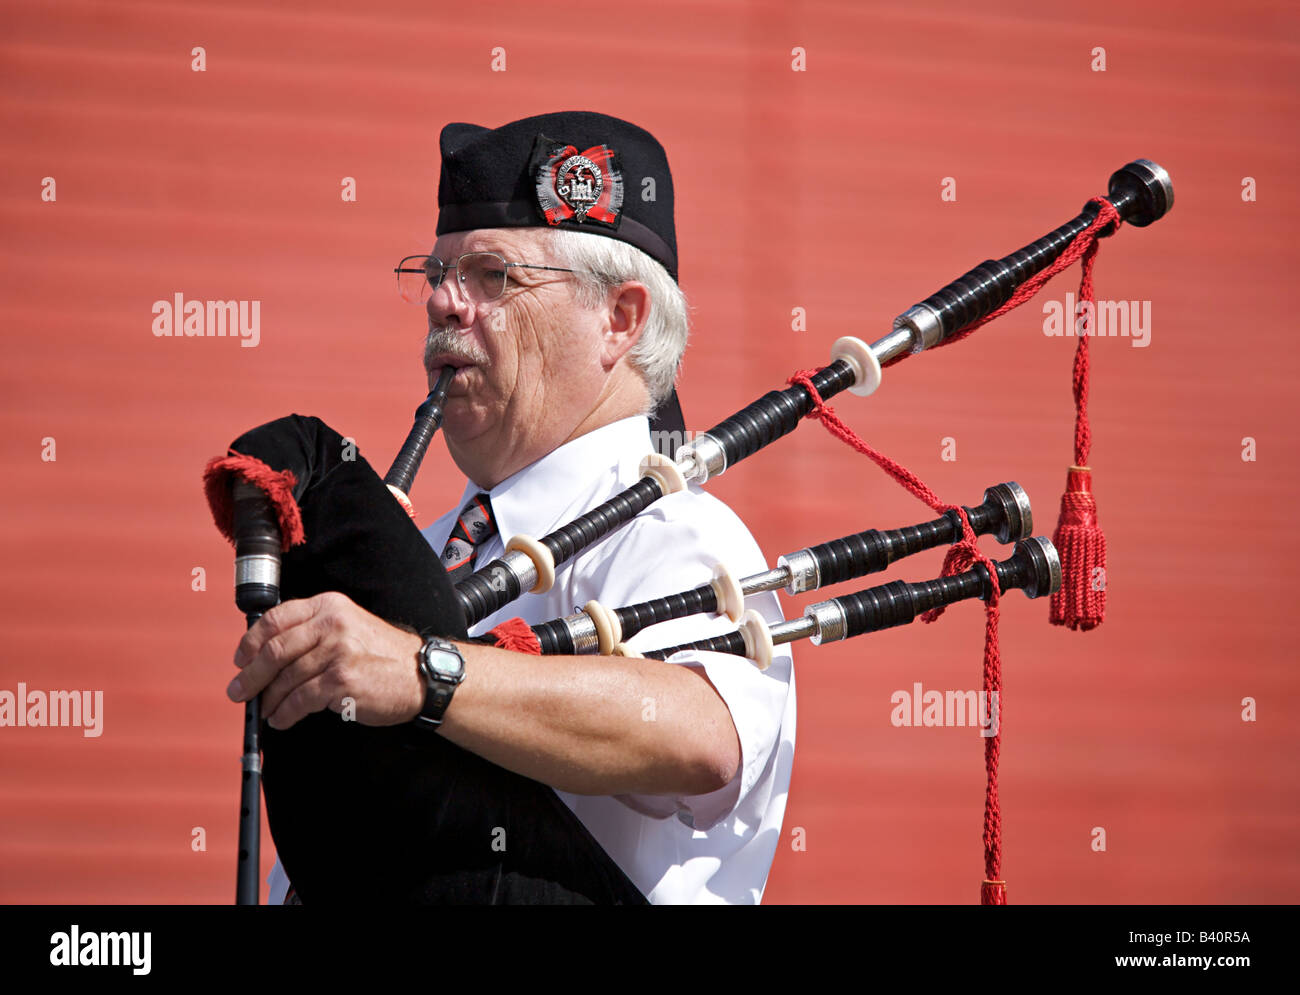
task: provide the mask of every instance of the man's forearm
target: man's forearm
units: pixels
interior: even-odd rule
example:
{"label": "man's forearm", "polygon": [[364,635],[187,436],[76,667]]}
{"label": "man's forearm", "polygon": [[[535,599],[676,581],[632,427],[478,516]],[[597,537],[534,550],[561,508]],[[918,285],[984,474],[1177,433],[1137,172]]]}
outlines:
{"label": "man's forearm", "polygon": [[705,794],[729,784],[740,764],[740,744],[729,710],[701,669],[649,660],[601,657],[532,657],[473,644],[462,644],[466,677],[455,693],[440,730],[447,739],[503,767],[570,793],[600,795],[629,793],[679,795]]}
{"label": "man's forearm", "polygon": [[[451,741],[503,767],[568,792],[601,795],[632,793],[676,795],[704,794],[729,784],[740,764],[740,743],[728,708],[701,669],[649,660],[606,657],[539,657],[464,643],[465,675],[445,713],[439,732]],[[234,659],[240,671],[226,691],[237,702],[262,693],[264,716],[275,729],[286,729],[313,712],[329,708],[340,712],[348,698],[355,702],[357,720],[368,725],[390,725],[414,719],[425,698],[425,686],[416,665],[421,636],[386,623],[336,591],[289,601],[272,608],[243,635]]]}

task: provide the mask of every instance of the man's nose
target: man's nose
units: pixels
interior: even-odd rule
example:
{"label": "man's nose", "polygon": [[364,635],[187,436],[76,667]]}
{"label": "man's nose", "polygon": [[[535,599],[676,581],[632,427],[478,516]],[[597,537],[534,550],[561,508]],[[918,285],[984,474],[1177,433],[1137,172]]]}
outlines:
{"label": "man's nose", "polygon": [[458,275],[454,270],[447,273],[437,288],[432,291],[426,303],[426,309],[430,320],[438,324],[451,324],[456,321],[463,329],[473,322],[475,307],[466,294],[458,279]]}

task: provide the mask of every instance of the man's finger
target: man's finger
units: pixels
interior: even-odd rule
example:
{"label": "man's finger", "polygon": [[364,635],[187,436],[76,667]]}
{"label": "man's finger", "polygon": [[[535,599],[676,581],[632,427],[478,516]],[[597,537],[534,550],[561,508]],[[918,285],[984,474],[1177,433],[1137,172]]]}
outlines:
{"label": "man's finger", "polygon": [[319,609],[319,596],[311,598],[287,601],[273,607],[248,629],[239,642],[234,658],[235,665],[243,669],[255,658],[268,639],[312,617]]}
{"label": "man's finger", "polygon": [[[270,632],[252,657],[245,664],[226,690],[233,701],[247,700],[263,691],[274,681],[284,668],[310,652],[321,641],[322,629],[316,614],[301,618],[295,612],[296,624]],[[309,602],[291,602],[285,604],[306,604]]]}
{"label": "man's finger", "polygon": [[[262,691],[262,709],[265,716],[271,716],[297,688],[323,675],[335,657],[334,650],[318,642],[281,668]],[[297,627],[294,632],[301,631],[310,627],[306,625]],[[337,687],[337,677],[331,679],[331,686]]]}
{"label": "man's finger", "polygon": [[297,686],[281,701],[276,709],[267,718],[268,723],[273,727],[280,730],[287,729],[307,715],[324,710],[330,706],[331,700],[327,675],[322,674]]}

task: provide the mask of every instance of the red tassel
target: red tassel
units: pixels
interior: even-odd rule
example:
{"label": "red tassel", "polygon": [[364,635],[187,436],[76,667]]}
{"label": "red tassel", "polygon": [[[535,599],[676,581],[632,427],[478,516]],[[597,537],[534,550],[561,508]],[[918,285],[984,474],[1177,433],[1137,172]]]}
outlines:
{"label": "red tassel", "polygon": [[1062,563],[1062,582],[1059,590],[1050,597],[1050,623],[1084,631],[1096,628],[1104,619],[1106,596],[1106,540],[1097,520],[1097,508],[1091,489],[1091,476],[1089,467],[1072,466],[1068,472],[1066,490],[1062,498],[1060,517],[1053,539]]}
{"label": "red tassel", "polygon": [[1007,905],[1006,894],[1006,885],[1004,880],[991,881],[985,878],[981,886],[981,906]]}
{"label": "red tassel", "polygon": [[495,638],[497,648],[535,655],[541,655],[541,648],[538,638],[529,625],[520,618],[516,617],[506,620],[487,633]]}

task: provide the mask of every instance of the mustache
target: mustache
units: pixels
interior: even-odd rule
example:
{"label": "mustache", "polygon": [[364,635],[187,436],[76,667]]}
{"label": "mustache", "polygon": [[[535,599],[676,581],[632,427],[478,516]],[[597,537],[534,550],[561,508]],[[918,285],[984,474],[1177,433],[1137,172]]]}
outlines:
{"label": "mustache", "polygon": [[452,327],[431,325],[424,345],[424,367],[429,370],[431,361],[435,356],[449,355],[470,364],[481,366],[488,366],[489,358],[485,351],[477,347],[458,330]]}

